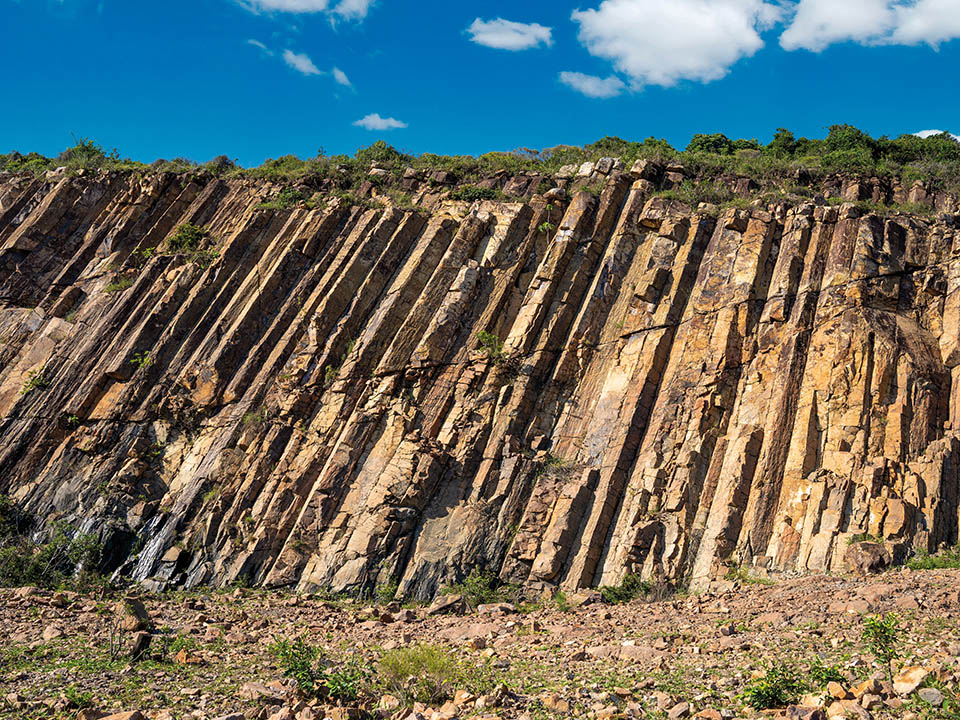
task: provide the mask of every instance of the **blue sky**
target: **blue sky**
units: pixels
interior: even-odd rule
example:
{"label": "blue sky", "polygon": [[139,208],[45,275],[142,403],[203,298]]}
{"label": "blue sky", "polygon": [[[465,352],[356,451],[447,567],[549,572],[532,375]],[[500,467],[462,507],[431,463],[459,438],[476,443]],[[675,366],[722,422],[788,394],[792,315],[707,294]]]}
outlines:
{"label": "blue sky", "polygon": [[0,61],[5,69],[0,118],[0,151],[55,153],[72,143],[71,132],[141,161],[184,156],[201,162],[223,153],[249,166],[283,154],[350,153],[381,138],[409,152],[469,153],[587,143],[609,134],[639,141],[653,134],[682,148],[696,131],[768,140],[778,126],[812,137],[823,137],[829,124],[849,122],[877,136],[933,129],[960,131],[960,0],[623,0],[442,2],[423,0],[0,0]]}

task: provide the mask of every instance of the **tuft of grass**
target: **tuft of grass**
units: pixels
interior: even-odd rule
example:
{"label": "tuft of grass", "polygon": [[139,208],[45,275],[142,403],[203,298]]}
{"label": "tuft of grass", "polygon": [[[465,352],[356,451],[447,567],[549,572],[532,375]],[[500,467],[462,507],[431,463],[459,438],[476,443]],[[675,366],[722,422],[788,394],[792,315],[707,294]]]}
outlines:
{"label": "tuft of grass", "polygon": [[204,246],[212,242],[212,236],[206,228],[189,223],[185,223],[178,226],[167,240],[164,255],[183,256],[190,262],[204,269],[208,267],[219,257],[219,253],[213,250],[207,250]]}
{"label": "tuft of grass", "polygon": [[36,390],[44,390],[51,386],[51,380],[44,374],[44,369],[30,371],[26,380],[20,391],[20,395],[27,395]]}
{"label": "tuft of grass", "polygon": [[120,292],[131,287],[134,283],[132,278],[127,277],[121,277],[105,286],[104,291],[111,294]]}
{"label": "tuft of grass", "polygon": [[729,569],[725,576],[726,580],[748,584],[770,586],[775,584],[773,580],[751,574],[748,568],[742,566]]}
{"label": "tuft of grass", "polygon": [[399,698],[408,706],[418,702],[430,705],[438,705],[452,698],[454,691],[461,689],[479,695],[490,691],[495,685],[495,675],[488,664],[478,665],[464,659],[459,659],[450,651],[437,645],[417,645],[388,651],[383,654],[377,667],[379,684],[381,689]]}
{"label": "tuft of grass", "polygon": [[863,542],[873,543],[882,545],[884,542],[883,538],[866,533],[859,533],[847,539],[847,544],[851,545]]}

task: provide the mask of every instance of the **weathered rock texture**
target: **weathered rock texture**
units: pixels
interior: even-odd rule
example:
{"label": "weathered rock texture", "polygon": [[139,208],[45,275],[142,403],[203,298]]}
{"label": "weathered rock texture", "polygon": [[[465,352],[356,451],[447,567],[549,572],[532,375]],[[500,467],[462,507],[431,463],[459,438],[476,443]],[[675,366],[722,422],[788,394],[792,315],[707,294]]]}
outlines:
{"label": "weathered rock texture", "polygon": [[[626,573],[702,586],[739,564],[792,572],[842,568],[849,540],[860,533],[881,537],[893,557],[957,541],[960,447],[960,240],[954,199],[869,181],[838,184],[837,196],[934,203],[939,215],[876,217],[849,205],[805,204],[701,214],[654,195],[680,173],[641,164],[629,174],[607,166],[602,194],[535,195],[540,177],[508,181],[525,202],[444,202],[429,190],[416,194],[431,213],[331,204],[275,212],[257,206],[278,189],[262,182],[168,175],[0,178],[0,489],[49,522],[62,518],[105,538],[113,567],[132,578],[162,584],[251,582],[358,592],[396,579],[402,593],[426,597],[478,566],[496,569],[506,581],[569,587],[614,584]],[[210,265],[163,253],[165,238],[185,221],[208,227],[217,257]],[[483,348],[477,333],[496,335],[504,346]]]}

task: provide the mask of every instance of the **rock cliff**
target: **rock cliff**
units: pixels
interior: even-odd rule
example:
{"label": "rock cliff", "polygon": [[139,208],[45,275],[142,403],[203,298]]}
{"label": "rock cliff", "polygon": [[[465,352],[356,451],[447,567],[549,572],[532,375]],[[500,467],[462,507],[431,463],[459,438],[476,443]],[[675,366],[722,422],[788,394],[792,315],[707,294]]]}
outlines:
{"label": "rock cliff", "polygon": [[[154,586],[249,582],[355,592],[396,581],[402,594],[428,597],[475,566],[494,569],[504,581],[571,588],[617,583],[627,573],[701,588],[739,566],[799,572],[841,569],[850,540],[881,538],[894,559],[957,542],[960,459],[960,220],[954,198],[880,179],[835,179],[804,198],[726,209],[686,206],[661,192],[684,181],[684,169],[641,162],[629,172],[605,161],[552,178],[499,176],[487,181],[517,201],[446,201],[445,173],[402,175],[417,208],[333,197],[283,210],[263,206],[281,187],[264,181],[195,175],[116,173],[0,178],[0,490],[49,523],[62,519],[102,537],[111,569]],[[912,203],[929,212],[875,214],[857,201]],[[172,242],[185,224],[205,229],[191,246]]]}

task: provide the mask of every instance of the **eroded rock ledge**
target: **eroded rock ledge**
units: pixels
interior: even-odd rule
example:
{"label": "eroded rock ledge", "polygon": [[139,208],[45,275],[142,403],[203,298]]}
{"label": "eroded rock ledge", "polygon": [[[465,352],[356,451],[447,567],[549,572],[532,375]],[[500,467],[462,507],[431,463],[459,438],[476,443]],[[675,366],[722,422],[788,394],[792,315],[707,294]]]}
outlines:
{"label": "eroded rock ledge", "polygon": [[[845,198],[928,203],[939,215],[877,217],[851,204],[782,203],[769,207],[698,212],[655,193],[684,179],[644,165],[624,173],[612,165],[582,176],[603,192],[576,192],[577,179],[558,181],[569,193],[543,191],[543,178],[500,178],[524,202],[449,202],[426,180],[415,199],[431,212],[351,206],[341,200],[282,211],[259,207],[278,187],[249,180],[130,174],[0,179],[0,489],[46,520],[64,519],[101,534],[120,573],[158,585],[226,584],[242,578],[261,584],[359,591],[396,579],[403,594],[426,597],[480,565],[512,582],[577,587],[615,583],[626,573],[702,587],[740,564],[779,571],[824,571],[841,567],[849,539],[866,534],[882,538],[893,558],[958,542],[960,323],[960,235],[956,199],[868,180],[846,180],[833,193]],[[162,251],[171,233],[187,222],[209,229],[211,262]]]}

